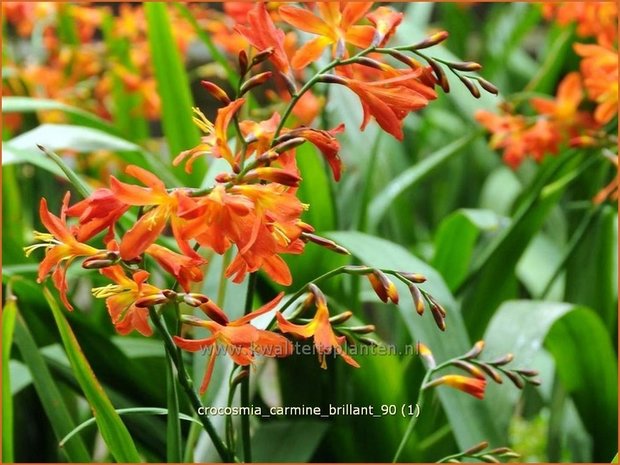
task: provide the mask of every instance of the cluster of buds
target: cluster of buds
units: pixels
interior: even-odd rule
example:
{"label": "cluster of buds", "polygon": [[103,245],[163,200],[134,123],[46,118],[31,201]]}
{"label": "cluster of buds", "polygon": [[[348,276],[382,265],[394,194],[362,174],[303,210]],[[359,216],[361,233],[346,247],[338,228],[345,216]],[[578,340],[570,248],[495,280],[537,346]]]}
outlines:
{"label": "cluster of buds", "polygon": [[429,376],[440,370],[450,367],[456,368],[466,372],[472,376],[466,376],[455,374],[444,375],[425,382],[421,389],[426,389],[441,385],[449,386],[463,391],[479,399],[483,399],[487,383],[487,377],[499,384],[503,383],[502,374],[506,377],[519,389],[523,389],[526,384],[540,385],[540,380],[535,378],[539,372],[529,369],[510,369],[505,367],[514,360],[513,354],[507,354],[491,361],[484,361],[478,359],[484,348],[484,341],[480,340],[464,355],[451,359],[438,365],[435,360],[429,348],[419,341],[417,345],[417,351],[423,360],[429,372]]}
{"label": "cluster of buds", "polygon": [[438,461],[438,463],[462,463],[464,459],[469,459],[484,463],[501,463],[502,460],[520,459],[520,455],[507,447],[501,447],[489,449],[489,445],[487,441],[483,441],[464,451],[445,457]]}

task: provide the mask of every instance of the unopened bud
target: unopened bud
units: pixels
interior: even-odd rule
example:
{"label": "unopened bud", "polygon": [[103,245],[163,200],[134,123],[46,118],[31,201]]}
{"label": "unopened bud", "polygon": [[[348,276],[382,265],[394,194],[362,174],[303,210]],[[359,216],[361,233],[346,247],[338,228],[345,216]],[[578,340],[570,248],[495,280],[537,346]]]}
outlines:
{"label": "unopened bud", "polygon": [[482,65],[476,62],[447,62],[448,66],[453,69],[461,71],[477,71],[481,69],[482,69]]}
{"label": "unopened bud", "polygon": [[464,358],[469,359],[474,359],[478,357],[482,352],[486,343],[482,340],[478,340],[474,345],[465,355],[464,353]]}
{"label": "unopened bud", "polygon": [[528,369],[517,369],[515,371],[523,376],[527,377],[531,377],[536,376],[540,373],[536,370]]}
{"label": "unopened bud", "polygon": [[482,88],[488,92],[494,95],[498,95],[499,91],[497,87],[489,81],[479,77],[478,76],[477,80]]}
{"label": "unopened bud", "polygon": [[260,180],[278,183],[279,184],[292,187],[297,187],[302,179],[297,174],[281,168],[264,167],[260,167],[248,172],[243,179],[245,181]]}
{"label": "unopened bud", "polygon": [[399,61],[403,63],[413,69],[417,69],[421,67],[421,63],[397,50],[388,50],[387,53]]}
{"label": "unopened bud", "polygon": [[502,454],[509,452],[513,452],[512,451],[510,448],[506,447],[499,447],[501,448],[496,448],[488,451],[489,454],[497,455]]}
{"label": "unopened bud", "polygon": [[431,306],[431,312],[437,326],[441,331],[445,331],[446,329],[445,317],[443,317],[443,315],[437,311],[435,306]]}
{"label": "unopened bud", "polygon": [[346,255],[350,255],[350,252],[345,248],[339,245],[331,240],[311,233],[303,232],[301,235],[302,240],[312,242],[316,244],[326,248],[340,254]]}
{"label": "unopened bud", "polygon": [[256,162],[259,164],[272,162],[278,159],[280,154],[276,152],[273,150],[267,150],[269,151],[265,152],[256,158]]}
{"label": "unopened bud", "polygon": [[272,71],[267,71],[256,75],[244,82],[240,89],[240,95],[242,95],[254,88],[265,83],[266,81],[270,79],[272,75]]}
{"label": "unopened bud", "polygon": [[307,140],[301,137],[296,137],[284,141],[274,146],[272,150],[280,154],[297,147],[301,145]]}
{"label": "unopened bud", "polygon": [[247,73],[248,69],[248,58],[247,54],[245,50],[241,50],[238,56],[238,60],[240,75],[243,76]]}
{"label": "unopened bud", "polygon": [[534,378],[532,379],[526,379],[526,382],[535,386],[540,386],[542,383],[540,379]]}
{"label": "unopened bud", "polygon": [[232,174],[228,173],[219,173],[219,174],[215,176],[215,181],[219,183],[226,183],[231,181],[234,177]]}
{"label": "unopened bud", "polygon": [[484,462],[489,463],[500,463],[500,461],[496,458],[490,455],[486,454],[478,457]]}
{"label": "unopened bud", "polygon": [[351,332],[353,333],[362,334],[369,334],[375,332],[375,328],[376,329],[374,325],[366,325],[362,326],[357,326],[347,327],[346,329]]}
{"label": "unopened bud", "polygon": [[420,42],[409,47],[410,50],[419,50],[431,47],[440,43],[444,41],[449,37],[449,33],[446,31],[441,31],[428,37],[424,40]]}
{"label": "unopened bud", "polygon": [[507,458],[512,458],[517,459],[521,457],[521,455],[513,451],[509,451],[511,452],[508,452],[501,454],[502,457]]}
{"label": "unopened bud", "polygon": [[436,366],[436,362],[430,349],[423,343],[418,341],[416,345],[416,352],[424,361],[428,369],[434,369]]}
{"label": "unopened bud", "polygon": [[268,59],[272,56],[274,52],[274,48],[273,47],[269,47],[256,54],[253,58],[250,67],[252,67]]}
{"label": "unopened bud", "polygon": [[399,299],[398,293],[395,285],[382,271],[375,269],[372,273],[367,275],[372,287],[379,298],[386,304],[390,299],[394,304],[397,304]]}
{"label": "unopened bud", "polygon": [[506,371],[505,374],[518,389],[522,389],[524,386],[524,382],[521,377],[517,374],[511,371]]}
{"label": "unopened bud", "polygon": [[334,325],[343,323],[349,320],[353,315],[354,314],[350,311],[346,311],[339,314],[333,316],[329,318],[329,322]]}
{"label": "unopened bud", "polygon": [[102,259],[90,258],[85,260],[82,264],[82,268],[87,269],[100,269],[112,266],[116,263],[116,260]]}
{"label": "unopened bud", "polygon": [[490,366],[486,364],[482,363],[479,366],[492,380],[498,384],[502,384],[503,380],[498,372]]}
{"label": "unopened bud", "polygon": [[345,78],[331,74],[325,74],[320,76],[319,75],[318,82],[321,82],[330,84],[334,84],[347,85],[347,81]]}
{"label": "unopened bud", "polygon": [[462,453],[462,455],[472,455],[480,452],[487,448],[490,444],[486,441],[483,441],[478,444],[474,446],[473,446]]}
{"label": "unopened bud", "polygon": [[168,299],[173,300],[177,298],[177,292],[171,289],[166,289],[162,291],[162,294]]}
{"label": "unopened bud", "polygon": [[488,362],[492,365],[497,366],[502,366],[507,364],[511,362],[514,358],[513,354],[509,353],[491,362]]}
{"label": "unopened bud", "polygon": [[325,306],[327,305],[326,300],[326,298],[322,291],[314,283],[310,283],[308,286],[309,291],[313,295],[315,300],[316,300],[317,306]]}
{"label": "unopened bud", "polygon": [[231,99],[224,90],[212,82],[204,80],[203,79],[200,83],[202,87],[210,93],[214,98],[223,103],[227,105],[231,103]]}
{"label": "unopened bud", "polygon": [[399,272],[398,274],[404,278],[414,283],[418,284],[426,282],[427,278],[423,275],[418,273]]}
{"label": "unopened bud", "polygon": [[134,305],[139,308],[146,308],[162,304],[167,302],[170,300],[162,293],[157,294],[140,298],[135,301]]}
{"label": "unopened bud", "polygon": [[441,87],[444,92],[449,93],[450,89],[449,82],[445,73],[439,64],[435,60],[429,59],[428,62],[432,69],[434,73],[437,80],[438,85]]}
{"label": "unopened bud", "polygon": [[477,87],[473,82],[473,81],[463,76],[459,75],[458,76],[459,80],[462,82],[471,94],[473,96],[478,99],[481,96],[480,91]]}
{"label": "unopened bud", "polygon": [[355,63],[365,66],[380,70],[384,69],[383,68],[383,65],[379,62],[373,59],[366,57],[361,57],[356,59],[355,58]]}
{"label": "unopened bud", "polygon": [[203,304],[209,301],[209,299],[205,296],[201,294],[186,294],[184,295],[183,296],[183,302],[188,305],[194,307],[199,307]]}
{"label": "unopened bud", "polygon": [[419,315],[423,315],[425,309],[425,305],[423,297],[420,291],[417,286],[412,283],[408,286],[410,291],[415,309]]}
{"label": "unopened bud", "polygon": [[465,371],[469,373],[475,377],[479,379],[485,379],[485,376],[481,369],[474,365],[470,363],[460,360],[455,360],[452,365]]}
{"label": "unopened bud", "polygon": [[218,307],[215,303],[211,301],[207,301],[200,305],[200,309],[211,319],[216,322],[220,324],[226,325],[229,321],[223,310]]}

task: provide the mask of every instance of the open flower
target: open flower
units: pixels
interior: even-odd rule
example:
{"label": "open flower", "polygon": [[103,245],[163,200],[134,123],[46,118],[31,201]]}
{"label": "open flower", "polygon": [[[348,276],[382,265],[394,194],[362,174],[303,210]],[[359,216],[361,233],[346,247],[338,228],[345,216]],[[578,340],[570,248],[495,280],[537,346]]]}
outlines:
{"label": "open flower", "polygon": [[311,40],[302,46],[294,55],[291,62],[294,68],[303,68],[320,57],[326,47],[332,44],[332,53],[335,58],[345,56],[347,43],[362,48],[368,47],[374,38],[375,30],[372,26],[355,24],[365,15],[372,6],[372,2],[316,2],[318,15],[307,9],[286,5],[280,7],[279,12],[282,19],[294,27],[307,32],[318,35],[318,37]]}
{"label": "open flower", "polygon": [[367,19],[375,25],[375,33],[372,44],[378,46],[384,46],[390,39],[402,21],[404,15],[400,12],[396,12],[394,9],[385,6],[381,6],[367,15]]}
{"label": "open flower", "polygon": [[118,200],[129,205],[151,207],[122,238],[120,245],[120,254],[125,261],[136,257],[143,253],[161,234],[170,220],[173,233],[183,253],[191,257],[197,255],[183,239],[180,230],[183,221],[179,216],[182,212],[192,210],[195,206],[194,201],[178,190],[171,193],[167,192],[165,185],[157,176],[150,172],[136,166],[131,165],[126,168],[127,173],[144,183],[147,187],[142,187],[128,184],[118,181],[115,177],[111,177],[111,189]]}
{"label": "open flower", "polygon": [[52,271],[52,278],[55,286],[59,291],[62,301],[68,310],[74,310],[66,296],[67,291],[66,274],[67,270],[73,261],[79,257],[89,257],[99,254],[99,250],[89,245],[79,242],[70,231],[66,221],[66,213],[70,195],[68,191],[64,199],[59,218],[48,211],[46,198],[41,199],[39,212],[41,220],[49,233],[35,232],[35,238],[43,242],[25,248],[26,256],[30,255],[37,248],[46,248],[45,258],[39,265],[37,281],[42,282],[50,271]]}
{"label": "open flower", "polygon": [[[284,357],[292,354],[292,345],[286,338],[281,335],[268,331],[259,329],[250,324],[251,320],[272,310],[276,307],[285,293],[281,293],[273,300],[251,313],[231,322],[224,321],[220,318],[220,322],[204,320],[192,317],[185,317],[184,322],[191,325],[206,328],[211,332],[211,336],[203,339],[190,340],[182,337],[174,336],[174,342],[178,347],[191,352],[203,351],[210,347],[210,355],[204,377],[200,387],[201,394],[207,390],[213,370],[217,354],[216,344],[222,345],[234,362],[242,366],[247,366],[254,362],[256,354],[272,357]],[[217,308],[217,313],[223,315],[223,311],[210,301],[209,303]]]}
{"label": "open flower", "polygon": [[185,291],[190,292],[190,282],[199,282],[203,280],[203,273],[200,267],[207,262],[201,258],[189,257],[172,251],[165,247],[156,244],[152,244],[147,248],[145,252],[154,258],[158,264],[174,277]]}
{"label": "open flower", "polygon": [[290,333],[305,338],[313,337],[321,368],[326,369],[327,367],[325,356],[334,352],[341,356],[345,362],[354,367],[358,368],[359,364],[343,350],[342,346],[345,342],[345,336],[336,336],[329,320],[329,312],[324,294],[314,285],[310,284],[311,298],[315,300],[317,309],[314,318],[308,323],[304,325],[300,325],[294,324],[286,320],[282,314],[276,313],[279,328],[284,333]]}
{"label": "open flower", "polygon": [[96,190],[87,198],[79,202],[68,208],[66,212],[67,216],[79,217],[79,225],[75,231],[78,240],[83,241],[90,239],[98,233],[108,228],[109,230],[104,240],[106,243],[113,238],[115,222],[128,210],[129,206],[117,199],[113,191],[106,188],[101,188]]}
{"label": "open flower", "polygon": [[166,302],[168,300],[159,288],[147,283],[149,273],[143,270],[137,271],[130,279],[119,265],[101,269],[102,274],[112,280],[115,284],[110,284],[103,287],[95,288],[91,291],[96,298],[105,298],[108,311],[117,332],[124,335],[136,330],[145,336],[150,336],[153,332],[148,323],[148,307]]}

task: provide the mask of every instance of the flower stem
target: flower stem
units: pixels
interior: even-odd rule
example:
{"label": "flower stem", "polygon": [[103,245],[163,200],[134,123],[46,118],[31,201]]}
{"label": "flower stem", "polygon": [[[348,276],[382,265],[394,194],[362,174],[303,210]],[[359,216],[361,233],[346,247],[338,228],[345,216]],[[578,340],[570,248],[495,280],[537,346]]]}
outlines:
{"label": "flower stem", "polygon": [[208,417],[199,413],[203,405],[199,397],[193,387],[193,382],[184,365],[182,358],[177,351],[173,340],[164,323],[153,307],[149,307],[149,315],[155,326],[163,338],[167,356],[172,362],[176,369],[179,382],[190,402],[205,430],[211,439],[218,453],[223,461],[236,462],[238,461],[233,452],[228,449],[217,433],[213,425]]}
{"label": "flower stem", "polygon": [[[242,415],[241,422],[243,449],[244,462],[248,463],[252,463],[251,437],[250,432],[250,419],[249,415]],[[252,308],[257,277],[257,273],[255,272],[250,274],[246,298],[244,314],[247,315],[252,311]],[[250,374],[248,371],[248,375],[241,381],[241,407],[249,407],[250,401]]]}

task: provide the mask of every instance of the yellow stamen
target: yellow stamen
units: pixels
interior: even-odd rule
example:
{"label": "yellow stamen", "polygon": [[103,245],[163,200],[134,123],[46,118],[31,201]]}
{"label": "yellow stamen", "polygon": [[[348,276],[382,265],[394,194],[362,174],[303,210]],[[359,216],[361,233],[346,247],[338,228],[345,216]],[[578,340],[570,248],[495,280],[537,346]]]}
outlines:
{"label": "yellow stamen", "polygon": [[194,123],[198,126],[200,130],[206,134],[211,134],[214,130],[214,126],[202,112],[199,108],[193,107],[192,109],[195,115],[192,119]]}
{"label": "yellow stamen", "polygon": [[129,292],[133,289],[128,288],[121,285],[115,284],[109,284],[103,287],[93,288],[91,292],[95,298],[105,298],[124,293]]}

